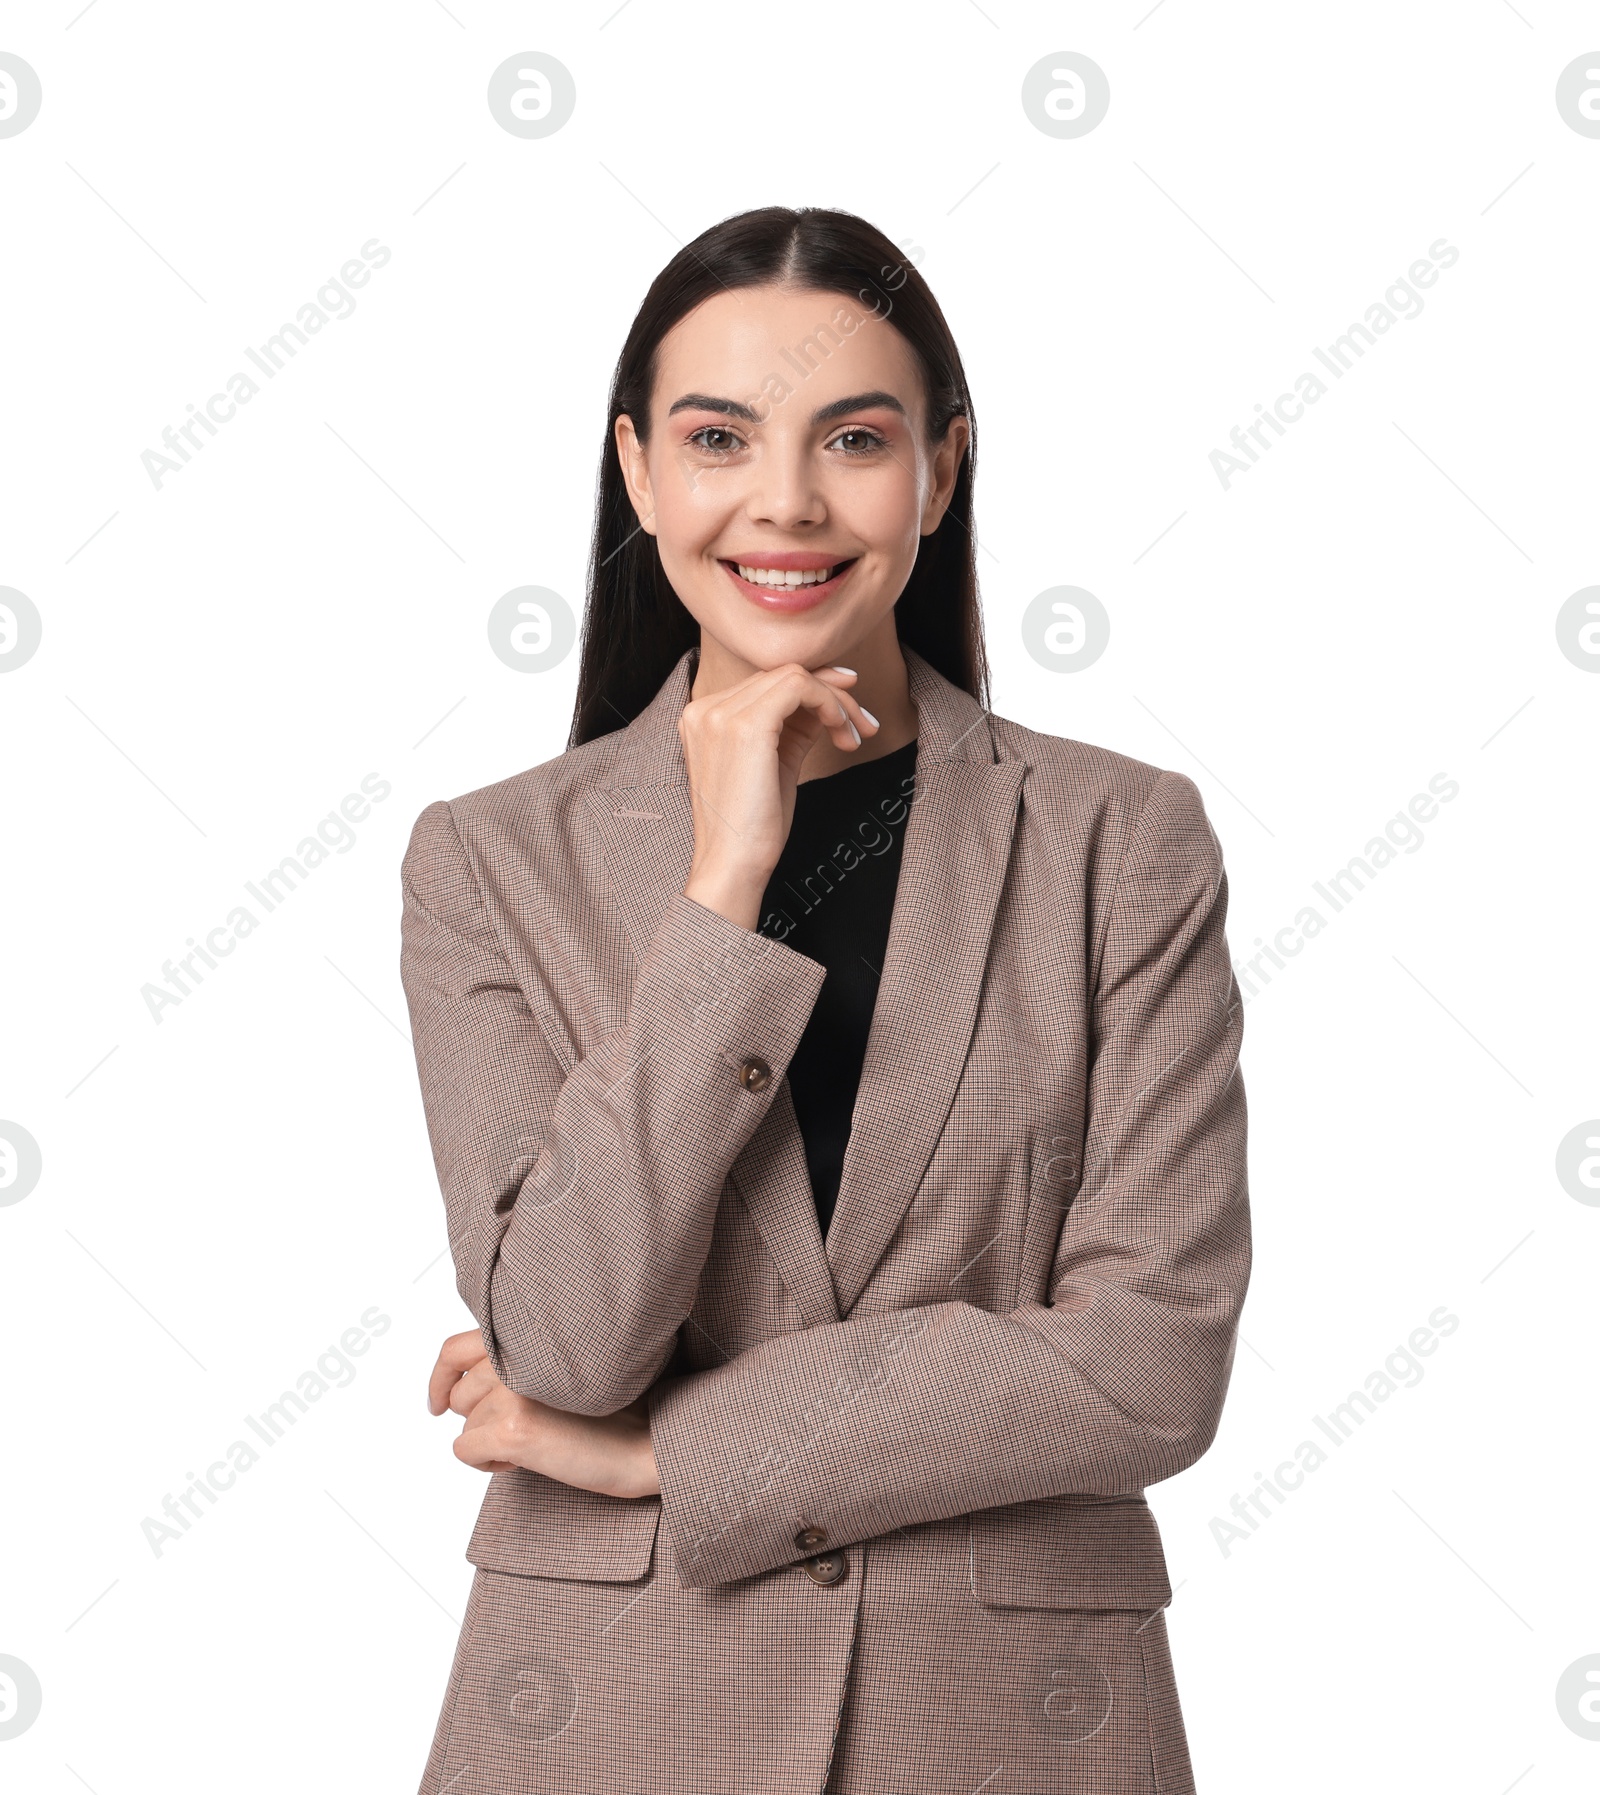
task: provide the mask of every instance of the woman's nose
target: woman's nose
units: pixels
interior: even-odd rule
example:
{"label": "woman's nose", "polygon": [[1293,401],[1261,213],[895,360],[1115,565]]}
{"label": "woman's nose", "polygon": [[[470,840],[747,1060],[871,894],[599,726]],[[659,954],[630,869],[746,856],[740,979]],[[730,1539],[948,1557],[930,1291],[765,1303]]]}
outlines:
{"label": "woman's nose", "polygon": [[822,523],[827,512],[812,458],[806,448],[770,448],[757,465],[746,507],[751,520],[787,530]]}

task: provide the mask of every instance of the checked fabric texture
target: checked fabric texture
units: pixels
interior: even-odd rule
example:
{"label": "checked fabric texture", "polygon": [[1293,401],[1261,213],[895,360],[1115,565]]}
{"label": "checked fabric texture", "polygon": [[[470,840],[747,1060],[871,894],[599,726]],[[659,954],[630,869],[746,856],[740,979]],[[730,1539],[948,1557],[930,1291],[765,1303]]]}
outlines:
{"label": "checked fabric texture", "polygon": [[663,1493],[638,1502],[598,1496],[519,1469],[492,1477],[467,1552],[476,1574],[420,1795],[645,1795],[1187,1794],[1193,1787],[1162,1612],[1172,1593],[1146,1487],[1193,1464],[1216,1432],[1250,1267],[1241,1003],[1225,940],[1227,877],[1197,787],[1184,775],[994,716],[906,648],[920,747],[891,929],[833,1220],[823,1242],[785,1073],[827,973],[821,965],[684,897],[694,835],[677,721],[695,673],[691,649],[632,725],[506,780],[422,810],[403,862],[402,963],[423,1101],[459,1288],[505,1384],[551,1406],[598,1416],[646,1397]]}

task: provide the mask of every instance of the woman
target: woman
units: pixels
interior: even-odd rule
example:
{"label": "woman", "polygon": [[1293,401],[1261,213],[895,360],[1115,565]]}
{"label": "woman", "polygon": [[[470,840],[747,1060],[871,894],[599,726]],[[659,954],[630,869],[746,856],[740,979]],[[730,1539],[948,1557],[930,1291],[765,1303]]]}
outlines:
{"label": "woman", "polygon": [[731,1792],[1188,1791],[1192,1786],[1161,1611],[1171,1593],[1144,1487],[1193,1463],[1215,1433],[1249,1267],[1240,1003],[1224,939],[1227,881],[1196,786],[1181,774],[1003,720],[987,711],[972,537],[973,418],[957,349],[929,289],[879,232],[847,213],[772,208],[733,217],[684,248],[652,285],[623,350],[611,398],[572,746],[547,764],[422,812],[404,862],[403,973],[460,1292],[480,1326],[444,1345],[430,1403],[465,1417],[456,1456],[494,1474],[467,1554],[478,1570],[422,1791]]}

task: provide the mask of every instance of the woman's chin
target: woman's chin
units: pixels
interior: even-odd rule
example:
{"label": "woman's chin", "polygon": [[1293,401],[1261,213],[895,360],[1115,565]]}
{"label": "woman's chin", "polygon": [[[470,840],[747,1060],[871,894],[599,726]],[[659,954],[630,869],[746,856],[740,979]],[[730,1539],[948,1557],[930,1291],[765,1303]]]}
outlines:
{"label": "woman's chin", "polygon": [[769,670],[795,661],[805,665],[818,665],[818,656],[828,651],[835,640],[835,630],[821,620],[802,614],[787,617],[780,615],[752,620],[748,615],[725,615],[720,610],[700,615],[702,637],[714,641],[726,655],[759,670]]}
{"label": "woman's chin", "polygon": [[[847,612],[824,605],[813,610],[793,613],[754,613],[746,607],[732,613],[724,606],[708,607],[696,613],[704,637],[715,641],[726,655],[759,670],[769,670],[793,662],[809,668],[841,663],[853,666],[848,653],[882,624],[883,614],[863,615],[863,607],[853,605]],[[884,608],[892,621],[892,605]]]}

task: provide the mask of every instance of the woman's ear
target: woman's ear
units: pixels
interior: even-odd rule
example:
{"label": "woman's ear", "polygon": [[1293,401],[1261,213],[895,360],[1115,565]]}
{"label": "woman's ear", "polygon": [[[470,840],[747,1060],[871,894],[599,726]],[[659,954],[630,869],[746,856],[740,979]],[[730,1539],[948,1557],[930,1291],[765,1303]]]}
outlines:
{"label": "woman's ear", "polygon": [[925,536],[932,534],[942,522],[952,496],[962,457],[966,451],[970,437],[970,424],[966,416],[958,414],[951,419],[943,439],[934,451],[931,483],[924,506],[920,533]]}
{"label": "woman's ear", "polygon": [[654,536],[655,507],[644,445],[638,440],[631,417],[621,413],[614,424],[615,438],[622,473],[629,497],[643,530]]}

